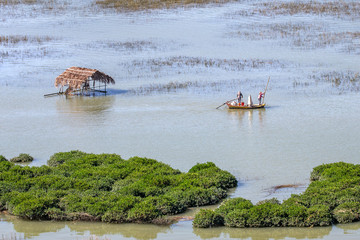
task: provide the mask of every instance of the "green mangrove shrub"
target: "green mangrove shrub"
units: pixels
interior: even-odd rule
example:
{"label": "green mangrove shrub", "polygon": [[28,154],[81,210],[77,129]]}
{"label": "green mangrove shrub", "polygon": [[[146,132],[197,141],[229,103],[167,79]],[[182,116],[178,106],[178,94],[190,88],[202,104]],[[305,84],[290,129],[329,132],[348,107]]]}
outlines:
{"label": "green mangrove shrub", "polygon": [[86,153],[77,150],[73,150],[69,152],[60,152],[52,155],[47,162],[48,166],[55,167],[63,163],[67,160],[69,161],[74,159],[78,159],[86,155]]}
{"label": "green mangrove shrub", "polygon": [[[223,225],[230,227],[299,227],[322,226],[328,226],[334,223],[348,223],[360,220],[360,165],[338,162],[339,163],[325,164],[314,168],[310,177],[312,181],[304,193],[300,194],[295,194],[281,203],[275,198],[262,201],[254,205],[248,200],[241,198],[236,198],[224,201],[219,208],[212,212],[220,215],[223,219]],[[193,225],[197,227],[211,227],[212,217],[211,212],[205,213],[198,213],[195,217]]]}
{"label": "green mangrove shrub", "polygon": [[219,226],[223,225],[224,221],[223,217],[219,214],[211,210],[205,209],[201,209],[199,213],[198,212],[197,217],[198,218],[194,219],[193,224],[195,227],[205,228]]}
{"label": "green mangrove shrub", "polygon": [[349,223],[358,220],[360,216],[360,202],[354,202],[349,202],[343,203],[339,205],[334,209],[332,213],[335,218],[337,222],[342,223]]}
{"label": "green mangrove shrub", "polygon": [[120,223],[133,222],[164,222],[164,216],[176,214],[183,212],[189,207],[199,206],[217,203],[228,195],[226,189],[236,186],[237,181],[229,172],[221,170],[213,163],[196,164],[187,174],[172,168],[168,165],[151,159],[136,157],[125,160],[115,154],[90,154],[79,151],[55,153],[48,161],[48,166],[35,167],[25,166],[20,166],[6,160],[0,160],[0,209],[5,210],[14,215],[29,219],[76,220],[99,221]]}

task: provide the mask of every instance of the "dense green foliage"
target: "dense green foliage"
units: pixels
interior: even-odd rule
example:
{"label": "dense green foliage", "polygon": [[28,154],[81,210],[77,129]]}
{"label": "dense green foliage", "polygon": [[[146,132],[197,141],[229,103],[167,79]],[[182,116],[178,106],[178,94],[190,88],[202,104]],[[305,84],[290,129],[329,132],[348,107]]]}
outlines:
{"label": "dense green foliage", "polygon": [[4,161],[8,161],[7,160],[3,155],[0,155],[0,162]]}
{"label": "dense green foliage", "polygon": [[89,154],[78,151],[56,153],[48,160],[48,166],[34,167],[15,165],[4,158],[0,159],[0,210],[8,210],[11,214],[30,219],[79,220],[114,222],[153,222],[163,216],[175,214],[183,212],[189,207],[213,204],[218,202],[227,196],[226,190],[231,187],[235,187],[237,182],[234,176],[227,172],[220,169],[212,163],[197,164],[187,173],[183,173],[155,160],[144,158],[135,157],[125,160],[115,154]]}
{"label": "dense green foliage", "polygon": [[[340,161],[339,163],[327,164],[316,167],[313,170],[310,177],[312,182],[304,193],[297,195],[293,194],[290,198],[281,203],[275,198],[259,202],[258,204],[254,205],[248,200],[241,198],[235,198],[224,201],[220,207],[214,211],[210,210],[198,212],[192,225],[199,227],[225,226],[232,227],[293,227],[327,226],[333,223],[348,223],[360,220],[360,165],[349,164]],[[216,216],[217,221],[214,221],[214,216]]]}
{"label": "dense green foliage", "polygon": [[211,210],[205,209],[201,209],[199,213],[197,214],[197,218],[193,220],[193,225],[197,227],[206,228],[215,226],[219,226],[223,225],[224,220],[222,216],[219,214]]}
{"label": "dense green foliage", "polygon": [[33,161],[33,157],[28,154],[22,153],[17,157],[15,157],[9,160],[12,162],[19,163],[24,163],[31,162]]}

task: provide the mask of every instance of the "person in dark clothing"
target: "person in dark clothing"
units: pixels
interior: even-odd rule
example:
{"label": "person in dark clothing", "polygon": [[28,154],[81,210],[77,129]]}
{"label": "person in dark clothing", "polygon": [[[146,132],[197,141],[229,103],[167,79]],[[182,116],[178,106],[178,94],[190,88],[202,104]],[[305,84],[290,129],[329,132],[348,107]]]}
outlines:
{"label": "person in dark clothing", "polygon": [[241,100],[243,96],[240,90],[239,92],[238,90],[237,97],[239,105],[241,104]]}

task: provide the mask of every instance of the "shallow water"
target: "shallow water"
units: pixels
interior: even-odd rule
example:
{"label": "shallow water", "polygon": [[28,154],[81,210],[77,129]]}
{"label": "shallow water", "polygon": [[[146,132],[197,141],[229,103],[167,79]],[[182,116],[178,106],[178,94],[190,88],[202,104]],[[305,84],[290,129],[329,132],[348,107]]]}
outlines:
{"label": "shallow water", "polygon": [[156,239],[247,239],[254,239],[258,240],[275,239],[349,239],[358,239],[359,223],[355,223],[330,227],[312,228],[272,228],[250,229],[221,228],[203,229],[192,228],[191,221],[183,221],[169,227],[148,225],[144,224],[109,224],[97,223],[75,222],[32,222],[9,218],[3,216],[0,225],[4,231],[2,232],[4,236],[14,236],[14,230],[19,234],[15,235],[20,238],[45,240],[46,239],[88,239],[95,236],[102,236],[98,239],[139,239],[143,240]]}
{"label": "shallow water", "polygon": [[[198,162],[211,161],[234,174],[239,179],[239,186],[230,192],[230,197],[243,197],[255,202],[268,198],[286,199],[293,193],[300,193],[307,187],[312,168],[320,164],[341,161],[358,163],[359,150],[358,145],[360,110],[354,106],[360,95],[350,84],[338,86],[310,77],[333,71],[341,72],[358,71],[360,60],[358,56],[358,39],[354,38],[352,46],[356,51],[343,51],[349,43],[339,43],[316,47],[318,39],[303,47],[294,45],[293,38],[267,38],[255,40],[251,37],[233,34],[234,30],[260,32],[266,24],[277,24],[281,22],[321,24],[326,34],[335,31],[356,31],[357,20],[342,19],[326,16],[301,15],[295,16],[241,16],[236,12],[254,8],[253,3],[245,2],[191,9],[164,10],[136,13],[116,13],[105,11],[80,10],[85,1],[80,4],[67,6],[69,11],[55,13],[50,11],[27,16],[28,7],[20,6],[25,12],[9,14],[10,10],[2,6],[1,13],[8,14],[0,23],[1,35],[51,36],[51,40],[39,43],[29,42],[8,45],[0,44],[0,103],[0,153],[10,159],[24,152],[36,158],[32,165],[41,166],[56,152],[78,149],[82,151],[96,153],[117,153],[126,159],[133,156],[155,158],[185,172]],[[354,239],[360,232],[360,224],[339,225],[325,228],[247,229],[193,229],[190,221],[182,221],[169,227],[127,224],[121,225],[80,222],[29,222],[1,214],[0,232],[6,235],[15,233],[25,238],[40,239],[80,239],[92,235],[114,239],[217,239],[230,238],[253,239]],[[115,78],[116,85],[111,86],[108,96],[92,97],[61,97],[43,98],[44,94],[58,91],[53,86],[54,79],[67,68],[74,65],[98,69]],[[265,88],[268,76],[272,76],[265,99],[268,107],[260,110],[232,111],[225,108],[214,109],[225,101],[236,97],[236,91],[241,90],[246,98],[250,93],[256,101],[257,92]],[[192,82],[196,84],[181,88],[166,88],[170,82]],[[300,184],[298,188],[272,191],[272,187],[285,184]],[[251,65],[232,65],[233,59],[252,61]],[[214,60],[218,65],[204,65],[204,60]],[[193,215],[196,210],[184,214]]]}

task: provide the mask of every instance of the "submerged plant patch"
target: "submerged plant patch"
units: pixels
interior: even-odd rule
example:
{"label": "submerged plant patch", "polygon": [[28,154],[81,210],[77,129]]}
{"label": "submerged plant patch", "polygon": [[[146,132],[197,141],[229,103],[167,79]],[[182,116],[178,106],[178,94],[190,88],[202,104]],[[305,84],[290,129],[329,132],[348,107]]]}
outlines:
{"label": "submerged plant patch", "polygon": [[179,0],[144,0],[140,1],[132,0],[97,0],[95,3],[103,8],[108,8],[115,9],[118,11],[139,11],[153,9],[167,9],[179,7],[194,6],[199,6],[207,4],[222,4],[233,1],[231,0],[185,0],[187,1]]}
{"label": "submerged plant patch", "polygon": [[311,183],[304,193],[297,195],[293,194],[290,198],[281,203],[275,198],[263,201],[255,205],[248,200],[241,198],[230,199],[224,202],[218,209],[212,210],[201,210],[195,217],[193,224],[194,226],[204,228],[213,226],[244,227],[296,227],[327,226],[333,223],[348,223],[360,220],[360,165],[339,162],[339,163],[326,164],[314,168],[311,174]]}
{"label": "submerged plant patch", "polygon": [[189,207],[207,205],[216,203],[227,196],[226,189],[237,186],[237,180],[229,172],[221,170],[211,162],[196,165],[187,173],[183,173],[165,164],[152,159],[136,157],[125,160],[115,154],[90,154],[78,151],[55,153],[48,161],[48,166],[34,167],[16,165],[8,161],[4,157],[0,158],[0,210],[6,210],[11,214],[29,219],[78,220],[113,222],[121,223],[126,222],[157,222],[162,216],[171,215],[183,212]]}
{"label": "submerged plant patch", "polygon": [[332,72],[325,72],[317,74],[311,75],[308,77],[311,79],[315,79],[316,82],[321,82],[330,83],[332,87],[338,89],[339,93],[350,92],[359,92],[360,90],[360,73],[358,72],[349,71],[345,72],[338,72],[334,71]]}
{"label": "submerged plant patch", "polygon": [[335,16],[339,18],[347,18],[351,17],[358,20],[359,14],[360,5],[358,1],[302,1],[290,1],[286,2],[280,1],[273,1],[260,4],[258,4],[264,8],[256,10],[262,15],[269,16],[274,15],[290,15],[309,14],[329,16]]}

